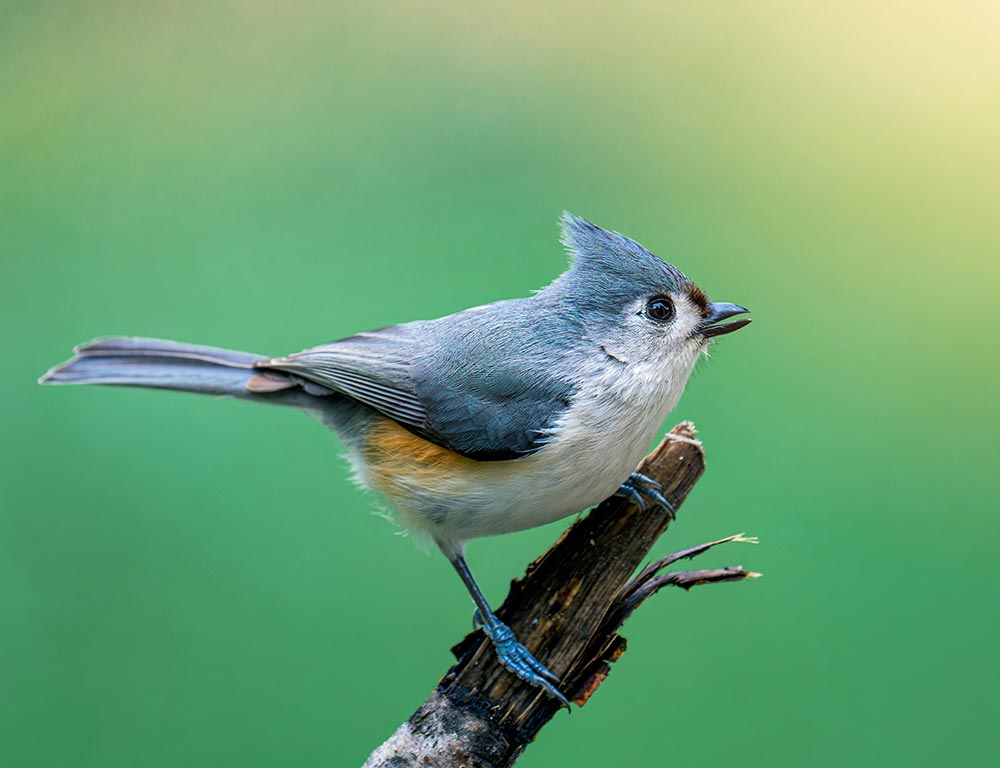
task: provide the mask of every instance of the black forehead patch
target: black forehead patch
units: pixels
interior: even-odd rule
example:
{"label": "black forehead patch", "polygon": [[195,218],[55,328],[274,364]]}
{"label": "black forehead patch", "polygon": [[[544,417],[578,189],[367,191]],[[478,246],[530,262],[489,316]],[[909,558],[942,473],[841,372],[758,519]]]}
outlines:
{"label": "black forehead patch", "polygon": [[690,300],[699,310],[703,317],[708,317],[711,313],[709,300],[706,294],[697,285],[691,284],[688,290],[688,296]]}

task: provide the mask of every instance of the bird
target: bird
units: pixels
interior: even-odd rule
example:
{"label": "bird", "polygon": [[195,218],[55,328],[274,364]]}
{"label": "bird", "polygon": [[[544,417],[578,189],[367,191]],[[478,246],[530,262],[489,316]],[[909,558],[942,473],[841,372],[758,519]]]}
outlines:
{"label": "bird", "polygon": [[433,320],[415,321],[361,333],[279,358],[164,340],[132,337],[102,337],[76,347],[73,357],[38,379],[43,384],[96,384],[178,390],[287,406],[306,412],[338,435],[356,480],[395,509],[405,527],[432,540],[459,574],[475,605],[474,621],[492,642],[500,664],[513,674],[569,706],[557,679],[492,611],[466,560],[466,544],[473,539],[525,530],[573,515],[615,494],[674,513],[658,482],[636,471],[642,457],[680,398],[695,365],[715,339],[748,325],[747,308],[712,300],[685,274],[632,239],[565,211],[560,220],[562,240],[570,266],[547,286],[528,297],[497,301]]}

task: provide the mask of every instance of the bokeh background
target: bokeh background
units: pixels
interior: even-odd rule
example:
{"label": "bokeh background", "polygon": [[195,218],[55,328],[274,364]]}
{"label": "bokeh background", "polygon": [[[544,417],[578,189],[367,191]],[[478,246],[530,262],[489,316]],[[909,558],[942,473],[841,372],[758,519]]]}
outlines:
{"label": "bokeh background", "polygon": [[[41,389],[34,379],[81,341],[103,333],[158,336],[277,354],[403,320],[432,317],[539,288],[564,267],[555,220],[564,207],[634,237],[687,271],[714,297],[751,306],[756,323],[717,345],[672,418],[696,420],[711,466],[658,553],[744,530],[762,540],[709,555],[704,565],[740,563],[766,574],[757,582],[660,595],[625,627],[632,646],[587,708],[551,723],[523,757],[522,765],[996,765],[998,606],[997,298],[1000,244],[1000,14],[993,2],[530,3],[0,2],[0,291],[3,425],[0,458],[0,762],[8,766],[357,765],[421,702],[450,663],[448,649],[469,627],[471,604],[444,559],[413,547],[346,480],[335,439],[298,413],[178,394],[93,388]],[[470,560],[493,601],[563,524],[471,545]]]}

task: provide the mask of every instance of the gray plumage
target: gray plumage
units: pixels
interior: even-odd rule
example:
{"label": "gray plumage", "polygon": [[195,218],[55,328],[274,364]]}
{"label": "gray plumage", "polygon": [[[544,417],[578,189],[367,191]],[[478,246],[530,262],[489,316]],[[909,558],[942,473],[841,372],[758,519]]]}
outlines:
{"label": "gray plumage", "polygon": [[[113,338],[95,340],[76,349],[77,357],[49,373],[43,381],[60,384],[105,384],[181,390],[322,409],[312,398],[338,393],[381,413],[423,437],[467,457],[482,460],[504,460],[529,455],[544,445],[552,426],[569,407],[578,385],[574,361],[587,339],[599,340],[608,330],[593,321],[633,300],[637,286],[648,293],[675,291],[692,285],[682,273],[627,237],[606,231],[567,212],[563,218],[563,242],[573,259],[572,268],[534,297],[501,301],[431,321],[419,321],[365,333],[279,358],[151,339]],[[257,372],[269,378],[263,385],[246,387]],[[606,354],[597,344],[588,353],[599,356]]]}

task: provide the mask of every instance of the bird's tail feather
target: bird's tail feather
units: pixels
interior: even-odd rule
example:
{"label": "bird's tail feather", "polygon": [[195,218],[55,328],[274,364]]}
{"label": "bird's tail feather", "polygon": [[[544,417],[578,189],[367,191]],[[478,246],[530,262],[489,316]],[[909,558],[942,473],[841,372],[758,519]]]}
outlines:
{"label": "bird's tail feather", "polygon": [[192,345],[165,340],[123,337],[97,339],[77,347],[73,358],[47,372],[38,382],[45,384],[97,384],[154,388],[228,396],[300,406],[312,398],[290,382],[284,391],[271,394],[258,394],[247,388],[248,382],[260,373],[253,366],[254,362],[264,360],[263,356],[212,347]]}

